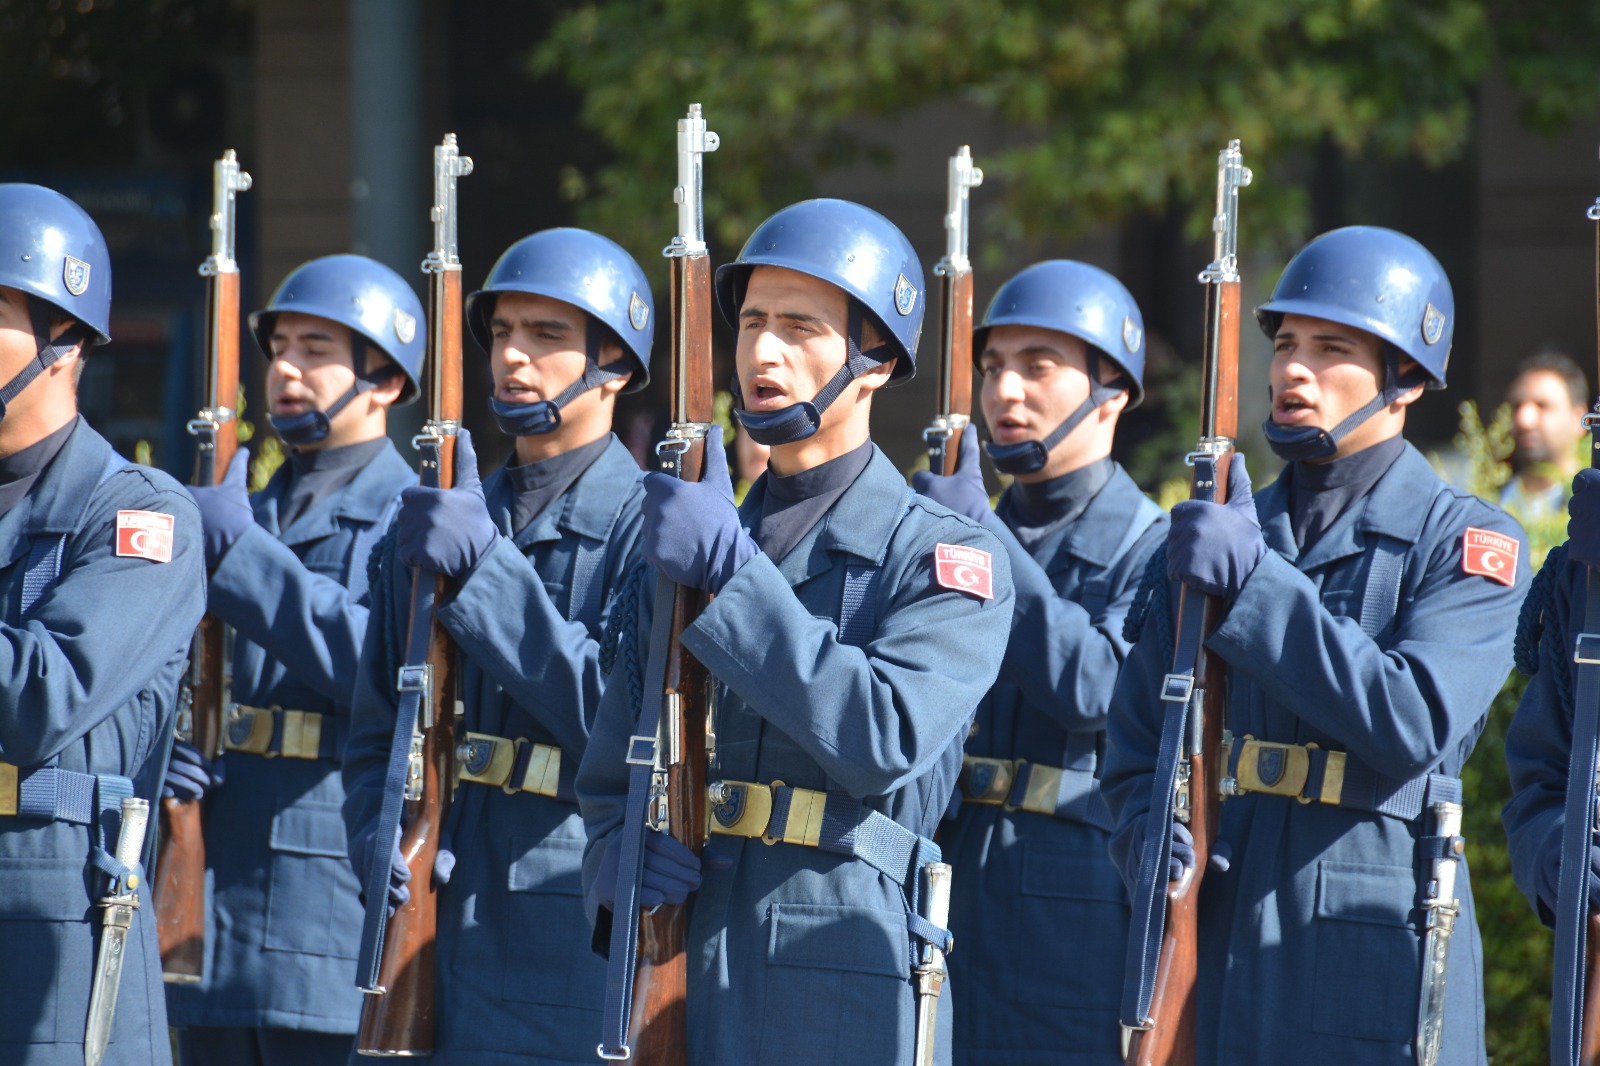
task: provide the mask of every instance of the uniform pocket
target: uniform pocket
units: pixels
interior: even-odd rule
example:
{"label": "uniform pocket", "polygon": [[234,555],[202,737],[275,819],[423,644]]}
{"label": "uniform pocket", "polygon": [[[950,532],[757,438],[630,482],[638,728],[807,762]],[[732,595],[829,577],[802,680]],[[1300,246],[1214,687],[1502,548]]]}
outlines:
{"label": "uniform pocket", "polygon": [[1414,1039],[1420,988],[1421,945],[1413,914],[1417,888],[1411,868],[1326,861],[1319,864],[1315,927],[1316,945],[1313,1031],[1329,1035],[1403,1043]]}
{"label": "uniform pocket", "polygon": [[302,802],[280,810],[273,820],[269,838],[271,868],[264,939],[264,948],[314,955],[354,959],[359,951],[360,922],[351,920],[360,889],[349,863],[345,830],[339,804]]}
{"label": "uniform pocket", "polygon": [[581,890],[583,839],[562,837],[530,838],[512,838],[512,861],[509,869],[507,907],[510,926],[500,938],[503,967],[502,997],[509,1001],[587,1009],[598,1013],[602,1005],[606,964],[590,951],[590,928],[583,910]]}
{"label": "uniform pocket", "polygon": [[[5,1024],[0,1027],[0,1046],[54,1042],[57,1036],[56,1022],[58,985],[64,981],[79,982],[87,989],[89,972],[80,967],[69,971],[62,956],[64,926],[58,922],[0,919],[0,944],[5,945],[7,963],[0,967],[0,1003],[4,1004]],[[12,1056],[0,1056],[8,1061],[16,1061]]]}
{"label": "uniform pocket", "polygon": [[[1120,981],[1116,979],[1125,957],[1129,918],[1124,885],[1101,845],[1097,857],[1044,848],[1024,842],[1016,911],[1010,924],[1016,934],[1008,939],[1011,959],[1006,969],[1016,978],[1014,992],[1018,1001],[1063,1009],[1114,1009],[1119,1005]],[[954,930],[959,948],[961,930]]]}
{"label": "uniform pocket", "polygon": [[810,1047],[812,1060],[839,1066],[858,1063],[867,1066],[908,1060],[913,1046],[913,1014],[909,969],[909,938],[903,914],[860,907],[814,904],[774,904],[769,911],[768,948],[761,1061],[775,1061],[774,1053]]}

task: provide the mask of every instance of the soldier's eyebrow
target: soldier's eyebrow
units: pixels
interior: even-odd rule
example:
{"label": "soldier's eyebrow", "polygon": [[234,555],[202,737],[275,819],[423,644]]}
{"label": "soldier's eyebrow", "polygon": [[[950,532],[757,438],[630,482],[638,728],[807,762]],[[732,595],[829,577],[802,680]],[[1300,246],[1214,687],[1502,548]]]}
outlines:
{"label": "soldier's eyebrow", "polygon": [[[334,342],[335,338],[331,332],[324,330],[313,328],[299,331],[294,335],[306,341]],[[288,340],[292,337],[289,332],[276,328],[270,338],[274,340]]]}
{"label": "soldier's eyebrow", "polygon": [[528,330],[548,330],[570,332],[574,327],[570,322],[560,319],[544,319],[520,318],[514,323],[511,319],[499,314],[491,315],[490,323],[493,328],[509,328],[516,324]]}
{"label": "soldier's eyebrow", "polygon": [[790,321],[819,326],[824,326],[828,323],[819,317],[800,311],[783,311],[769,312],[763,309],[754,307],[746,307],[740,311],[740,319],[775,317]]}

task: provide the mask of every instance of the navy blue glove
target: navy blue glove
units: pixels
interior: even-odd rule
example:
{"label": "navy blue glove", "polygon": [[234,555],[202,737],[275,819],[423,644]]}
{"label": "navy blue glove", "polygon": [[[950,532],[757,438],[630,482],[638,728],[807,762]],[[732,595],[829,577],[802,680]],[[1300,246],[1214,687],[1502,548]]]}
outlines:
{"label": "navy blue glove", "polygon": [[453,852],[453,838],[447,829],[441,832],[439,845],[434,859],[432,872],[434,883],[436,887],[448,884],[456,864],[456,858]]}
{"label": "navy blue glove", "polygon": [[964,428],[960,438],[956,470],[953,475],[945,476],[929,471],[916,471],[912,477],[913,489],[960,514],[979,521],[990,512],[989,496],[984,486],[981,471],[976,427],[970,424]]}
{"label": "navy blue glove", "polygon": [[1235,454],[1230,462],[1227,503],[1222,505],[1201,501],[1183,501],[1172,508],[1167,551],[1167,576],[1209,595],[1234,599],[1267,551],[1255,507],[1243,454]]}
{"label": "navy blue glove", "polygon": [[1572,483],[1573,494],[1568,504],[1569,519],[1568,528],[1568,558],[1588,566],[1600,566],[1600,469],[1586,468],[1578,472]]}
{"label": "navy blue glove", "polygon": [[760,552],[754,541],[741,527],[719,427],[713,427],[706,437],[703,475],[701,482],[689,482],[655,471],[644,478],[645,494],[640,551],[645,560],[674,583],[717,593],[741,566]]}
{"label": "navy blue glove", "polygon": [[[642,907],[651,909],[666,904],[681,904],[701,883],[701,858],[670,835],[648,828],[644,832],[644,859],[639,901]],[[597,900],[608,909],[615,910],[620,846],[620,835],[614,835],[607,844],[596,878]]]}
{"label": "navy blue glove", "polygon": [[[391,845],[390,878],[388,889],[388,902],[391,913],[410,899],[407,884],[412,876],[399,847],[402,832],[397,828]],[[358,881],[364,884],[373,860],[376,831],[375,826],[350,842],[350,856]]]}
{"label": "navy blue glove", "polygon": [[[1192,833],[1183,822],[1173,821],[1173,837],[1167,877],[1168,882],[1179,881],[1186,871],[1193,868],[1196,857]],[[1129,847],[1125,858],[1123,875],[1126,883],[1132,885],[1137,882],[1145,835],[1145,823],[1142,816],[1135,824],[1129,838]]]}
{"label": "navy blue glove", "polygon": [[248,499],[249,450],[241,447],[235,454],[222,481],[218,485],[185,487],[198,507],[202,523],[203,543],[208,570],[215,570],[224,554],[254,522],[254,514]]}
{"label": "navy blue glove", "polygon": [[175,740],[168,767],[167,776],[162,786],[161,795],[163,799],[176,798],[187,801],[198,801],[211,790],[222,783],[224,776],[222,763],[213,763],[204,758],[198,748],[183,740]]}
{"label": "navy blue glove", "polygon": [[469,431],[462,428],[455,438],[455,486],[447,490],[413,486],[403,489],[397,523],[397,555],[402,564],[453,578],[464,577],[493,546],[500,535],[487,509]]}

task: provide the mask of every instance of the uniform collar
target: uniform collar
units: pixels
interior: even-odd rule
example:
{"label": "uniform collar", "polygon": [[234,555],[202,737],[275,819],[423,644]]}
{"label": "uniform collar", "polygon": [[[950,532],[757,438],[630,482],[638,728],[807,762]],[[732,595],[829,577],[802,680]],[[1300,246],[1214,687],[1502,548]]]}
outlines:
{"label": "uniform collar", "polygon": [[287,462],[276,470],[265,488],[252,499],[257,521],[285,544],[295,545],[326,537],[338,531],[340,518],[369,525],[380,520],[397,493],[397,485],[416,478],[412,470],[390,440],[349,484],[313,504],[285,530],[278,529],[278,508],[289,482],[291,470]]}
{"label": "uniform collar", "polygon": [[1070,565],[1069,555],[1093,567],[1106,568],[1115,562],[1114,554],[1137,511],[1142,492],[1120,465],[1115,465],[1110,477],[1090,500],[1082,513],[1070,523],[1059,550],[1054,553],[1047,566],[1047,573],[1055,574]]}
{"label": "uniform collar", "polygon": [[88,508],[93,491],[113,453],[110,444],[78,416],[71,432],[52,461],[43,469],[23,504],[19,503],[12,513],[26,511],[24,525],[29,535],[70,533],[79,527]]}
{"label": "uniform collar", "polygon": [[532,519],[514,537],[510,528],[512,487],[505,465],[497,467],[483,485],[490,515],[498,528],[519,550],[537,542],[559,540],[564,530],[591,539],[607,539],[623,502],[633,492],[641,472],[630,451],[613,434],[608,445],[594,461],[553,504]]}
{"label": "uniform collar", "polygon": [[1400,455],[1365,496],[1361,498],[1323,534],[1302,558],[1294,542],[1289,511],[1292,466],[1285,467],[1278,479],[1255,498],[1267,545],[1305,571],[1365,551],[1367,535],[1390,537],[1408,544],[1416,544],[1429,515],[1426,503],[1432,496],[1439,478],[1427,460],[1408,441]]}
{"label": "uniform collar", "polygon": [[[887,456],[874,445],[868,464],[809,533],[778,564],[780,572],[792,586],[833,568],[835,562],[829,557],[836,553],[847,554],[879,567],[887,556],[889,541],[905,509],[908,493],[904,477]],[[764,475],[752,486],[740,510],[742,525],[752,536],[762,513],[766,487]]]}
{"label": "uniform collar", "polygon": [[0,566],[10,566],[27,553],[30,543],[38,537],[67,534],[79,528],[90,505],[92,496],[113,455],[112,447],[79,416],[73,430],[54,458],[39,475],[26,496],[0,519]]}

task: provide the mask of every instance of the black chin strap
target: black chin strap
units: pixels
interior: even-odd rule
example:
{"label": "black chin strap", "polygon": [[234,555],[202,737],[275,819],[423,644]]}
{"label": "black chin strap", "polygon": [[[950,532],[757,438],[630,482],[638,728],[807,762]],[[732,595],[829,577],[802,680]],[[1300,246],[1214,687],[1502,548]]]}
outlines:
{"label": "black chin strap", "polygon": [[525,403],[505,403],[491,393],[489,404],[494,419],[503,433],[513,437],[541,435],[554,431],[561,424],[563,408],[577,397],[610,381],[630,374],[633,370],[625,357],[603,366],[598,362],[606,334],[594,317],[589,315],[586,333],[585,368],[581,377],[552,399]]}
{"label": "black chin strap", "polygon": [[1372,399],[1344,419],[1331,431],[1315,426],[1286,427],[1278,425],[1270,416],[1263,425],[1263,432],[1274,455],[1287,462],[1317,462],[1335,457],[1340,445],[1349,434],[1379,411],[1392,404],[1408,391],[1427,381],[1427,373],[1419,368],[1409,376],[1400,374],[1398,349],[1385,343],[1384,385]]}
{"label": "black chin strap", "polygon": [[88,328],[76,321],[71,322],[58,338],[52,340],[50,333],[50,309],[45,303],[30,296],[28,300],[31,327],[36,344],[36,356],[10,381],[0,388],[0,422],[4,419],[9,403],[43,372],[78,345],[87,343]]}
{"label": "black chin strap", "polygon": [[853,298],[849,300],[847,328],[847,360],[811,401],[802,401],[774,412],[760,413],[745,410],[741,387],[736,373],[731,384],[734,405],[732,413],[753,440],[768,447],[799,442],[813,436],[820,427],[822,415],[852,381],[866,371],[883,363],[888,357],[889,343],[884,342],[865,352],[859,347],[865,318],[860,303]]}
{"label": "black chin strap", "polygon": [[331,420],[360,394],[370,390],[401,371],[398,365],[391,360],[370,371],[366,370],[367,343],[364,337],[351,331],[352,368],[363,368],[355,371],[355,381],[325,411],[314,409],[295,416],[285,417],[269,414],[268,421],[283,442],[293,447],[301,447],[325,440],[331,431]]}
{"label": "black chin strap", "polygon": [[1046,465],[1050,451],[1062,441],[1095,409],[1108,400],[1126,390],[1118,375],[1111,383],[1102,383],[1100,379],[1099,357],[1091,352],[1088,373],[1091,385],[1089,393],[1076,409],[1054,430],[1041,441],[1027,440],[1004,446],[986,441],[984,448],[997,470],[1007,475],[1032,474]]}

